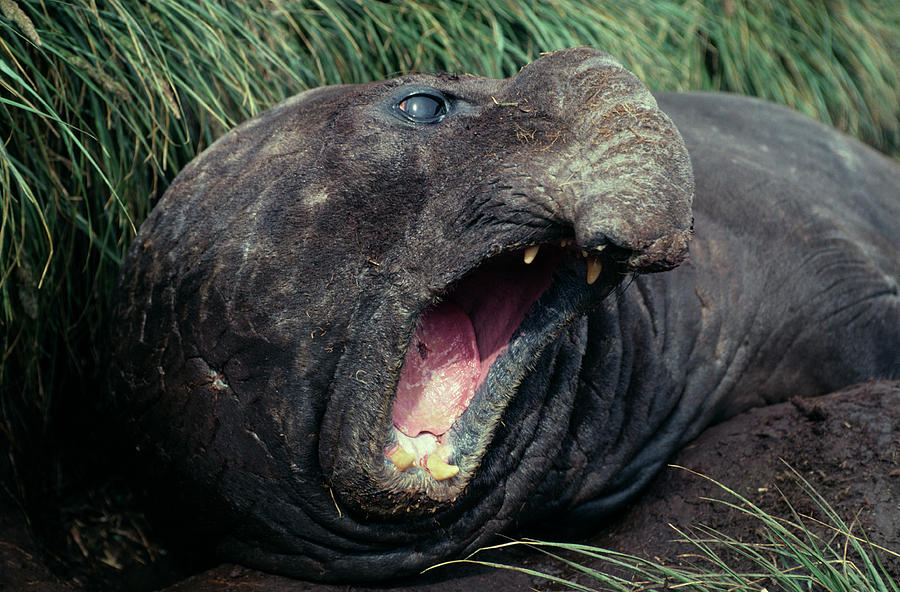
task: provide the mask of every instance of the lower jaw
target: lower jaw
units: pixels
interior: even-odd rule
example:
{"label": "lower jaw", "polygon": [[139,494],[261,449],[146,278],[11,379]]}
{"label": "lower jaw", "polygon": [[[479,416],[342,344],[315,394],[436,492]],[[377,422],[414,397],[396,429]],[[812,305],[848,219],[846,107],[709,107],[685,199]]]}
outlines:
{"label": "lower jaw", "polygon": [[[390,500],[391,505],[384,514],[413,520],[424,517],[443,523],[473,513],[483,504],[494,505],[499,497],[507,500],[525,496],[527,492],[506,490],[505,485],[517,480],[514,475],[524,469],[530,476],[527,480],[529,486],[537,486],[534,475],[547,475],[565,440],[578,380],[586,323],[576,323],[563,329],[564,337],[552,340],[537,354],[532,365],[535,372],[524,374],[518,382],[517,391],[494,422],[487,427],[471,418],[462,418],[446,435],[444,445],[450,447],[458,456],[451,458],[461,466],[458,476],[438,481],[424,468],[413,467],[403,474],[391,468],[389,480],[383,483],[385,501]],[[482,401],[472,409],[480,418],[491,405],[486,393],[480,393],[475,397]],[[503,526],[492,516],[479,516],[478,520],[491,521],[498,529]],[[525,504],[524,497],[516,505]]]}
{"label": "lower jaw", "polygon": [[[566,381],[566,377],[556,376],[561,363],[572,380],[576,380],[580,361],[568,342],[580,340],[577,335],[584,331],[581,323],[575,322],[559,326],[539,344],[526,345],[515,339],[511,345],[512,352],[498,359],[499,368],[493,369],[503,375],[516,373],[509,382],[503,382],[508,392],[497,392],[499,380],[493,375],[477,394],[470,407],[448,432],[438,437],[429,435],[419,450],[425,458],[423,463],[413,463],[404,471],[399,471],[389,459],[397,444],[412,451],[417,444],[394,427],[396,443],[392,442],[385,452],[385,464],[390,478],[384,485],[399,503],[407,493],[422,508],[432,513],[445,504],[453,504],[466,491],[477,474],[485,471],[485,461],[490,465],[488,471],[494,479],[515,471],[532,439],[536,437],[534,417],[561,412],[542,408],[548,399],[557,396],[547,391],[556,382]],[[459,470],[448,476],[434,475],[441,468],[429,467],[428,460],[436,455]],[[504,368],[521,359],[532,359],[525,370],[520,366],[515,373]],[[558,353],[564,349],[565,362],[557,362]],[[564,335],[571,330],[574,335]]]}
{"label": "lower jaw", "polygon": [[[563,256],[561,249],[548,249],[539,260],[523,259],[521,252],[500,255],[463,279],[442,300],[422,313],[409,343],[393,405],[393,441],[385,451],[385,457],[399,473],[421,470],[437,482],[452,479],[460,473],[457,457],[464,454],[454,444],[453,428],[458,424],[478,391],[487,391],[487,378],[498,360],[504,356],[513,337],[519,330],[529,311],[550,286],[556,269]],[[482,397],[491,396],[490,392],[483,392]]]}

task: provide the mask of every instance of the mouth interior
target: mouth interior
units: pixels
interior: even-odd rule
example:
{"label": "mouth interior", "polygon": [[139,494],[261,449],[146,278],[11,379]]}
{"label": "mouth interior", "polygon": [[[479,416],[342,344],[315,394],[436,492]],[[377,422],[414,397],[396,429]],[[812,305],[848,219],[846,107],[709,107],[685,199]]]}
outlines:
{"label": "mouth interior", "polygon": [[477,390],[484,381],[492,364],[508,346],[511,338],[531,307],[551,284],[553,273],[562,255],[546,248],[530,265],[524,263],[521,251],[495,257],[461,280],[441,302],[426,309],[420,318],[410,341],[397,389],[393,412],[393,425],[408,439],[440,440],[469,405]]}

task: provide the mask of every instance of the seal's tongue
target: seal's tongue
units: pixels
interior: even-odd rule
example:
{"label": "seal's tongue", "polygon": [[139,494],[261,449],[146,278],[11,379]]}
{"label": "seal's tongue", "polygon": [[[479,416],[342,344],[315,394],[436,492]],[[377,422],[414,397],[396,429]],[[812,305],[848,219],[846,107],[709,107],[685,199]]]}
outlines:
{"label": "seal's tongue", "polygon": [[451,302],[442,302],[422,315],[411,339],[396,394],[393,415],[394,425],[406,435],[413,438],[424,431],[438,436],[444,434],[467,407],[475,393],[481,373],[481,363],[473,325],[468,315],[457,305]]}

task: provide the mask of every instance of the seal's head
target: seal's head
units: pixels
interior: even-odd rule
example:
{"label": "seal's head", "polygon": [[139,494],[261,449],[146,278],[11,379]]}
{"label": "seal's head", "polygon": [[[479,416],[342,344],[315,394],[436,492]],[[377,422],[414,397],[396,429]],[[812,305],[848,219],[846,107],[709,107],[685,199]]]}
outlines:
{"label": "seal's head", "polygon": [[548,54],[506,80],[446,75],[415,75],[383,82],[315,89],[288,100],[226,134],[181,173],[144,224],[123,267],[117,315],[113,390],[142,444],[167,461],[175,480],[171,489],[207,503],[225,552],[234,560],[291,575],[326,579],[386,577],[416,570],[445,556],[469,549],[513,521],[536,480],[564,479],[567,467],[554,467],[552,451],[566,436],[583,340],[580,320],[631,273],[666,270],[682,261],[691,229],[692,180],[689,159],[678,132],[642,84],[607,54],[582,48]]}

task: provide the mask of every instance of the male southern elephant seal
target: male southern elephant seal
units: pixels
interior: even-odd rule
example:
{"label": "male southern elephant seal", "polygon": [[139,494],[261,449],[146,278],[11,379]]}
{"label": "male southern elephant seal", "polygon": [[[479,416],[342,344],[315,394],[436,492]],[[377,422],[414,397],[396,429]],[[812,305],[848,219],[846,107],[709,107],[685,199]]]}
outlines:
{"label": "male southern elephant seal", "polygon": [[114,322],[113,398],[140,446],[153,452],[171,472],[166,486],[194,520],[212,531],[227,558],[270,571],[325,580],[384,578],[411,572],[484,544],[498,531],[538,520],[591,520],[617,508],[643,485],[673,452],[709,424],[754,405],[825,392],[869,378],[900,375],[900,167],[859,143],[783,108],[741,97],[709,94],[661,95],[656,99],[609,55],[585,48],[549,53],[506,81],[443,74],[316,89],[288,100],[228,133],[184,169],[144,224],[124,262]]}

